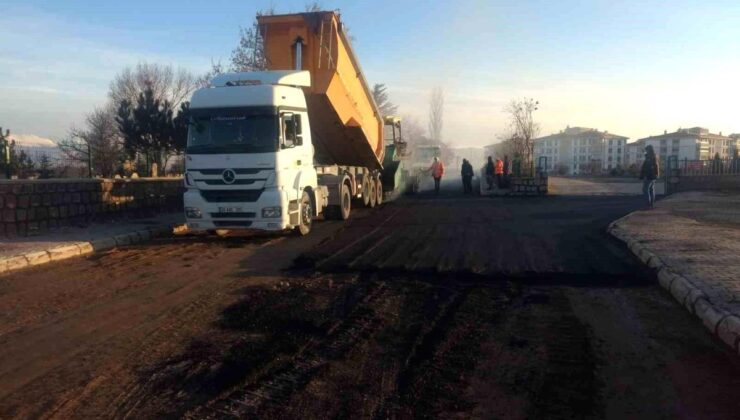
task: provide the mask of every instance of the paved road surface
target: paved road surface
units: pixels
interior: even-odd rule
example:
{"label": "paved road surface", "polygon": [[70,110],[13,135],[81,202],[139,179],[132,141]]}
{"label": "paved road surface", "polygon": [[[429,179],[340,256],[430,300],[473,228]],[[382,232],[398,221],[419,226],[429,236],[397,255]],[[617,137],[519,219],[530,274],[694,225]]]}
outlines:
{"label": "paved road surface", "polygon": [[[461,197],[455,182],[437,198],[427,193],[355,215],[349,223],[321,222],[310,237],[175,237],[0,277],[0,417],[154,417],[187,415],[192,418],[241,417],[376,417],[637,418],[734,418],[739,411],[740,363],[658,287],[623,247],[603,232],[608,222],[642,205],[641,197],[570,195],[538,199]],[[580,184],[561,180],[561,185],[577,192]]]}
{"label": "paved road surface", "polygon": [[[642,181],[632,178],[611,178],[607,177],[590,179],[591,178],[578,178],[550,177],[550,189],[551,193],[558,195],[589,196],[598,196],[605,195],[609,196],[620,195],[642,195]],[[658,180],[655,185],[657,195],[664,195],[665,184],[662,180]]]}

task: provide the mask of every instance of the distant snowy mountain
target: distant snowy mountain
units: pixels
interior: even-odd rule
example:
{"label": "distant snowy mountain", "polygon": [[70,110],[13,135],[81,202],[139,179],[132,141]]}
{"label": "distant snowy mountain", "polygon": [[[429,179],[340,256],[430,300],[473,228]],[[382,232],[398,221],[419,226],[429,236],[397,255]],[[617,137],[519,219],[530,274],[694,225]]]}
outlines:
{"label": "distant snowy mountain", "polygon": [[31,134],[11,134],[9,139],[15,140],[17,145],[24,147],[37,147],[56,148],[57,144],[53,140],[35,135]]}
{"label": "distant snowy mountain", "polygon": [[15,140],[16,144],[20,150],[24,150],[31,159],[36,162],[40,160],[44,155],[54,161],[61,159],[63,159],[63,155],[56,142],[50,139],[35,135],[29,134],[12,134],[11,132],[10,139]]}

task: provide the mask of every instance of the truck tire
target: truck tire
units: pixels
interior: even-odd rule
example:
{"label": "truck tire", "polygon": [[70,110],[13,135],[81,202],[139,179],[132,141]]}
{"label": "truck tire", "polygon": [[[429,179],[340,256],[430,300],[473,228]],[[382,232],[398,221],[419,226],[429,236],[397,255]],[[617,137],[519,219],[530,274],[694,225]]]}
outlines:
{"label": "truck tire", "polygon": [[382,181],[380,176],[379,176],[375,178],[376,190],[376,205],[380,206],[383,202],[383,198],[384,191]]}
{"label": "truck tire", "polygon": [[300,236],[304,236],[310,233],[312,225],[313,208],[311,199],[309,194],[307,191],[303,191],[301,199],[299,203],[299,223],[294,232]]}
{"label": "truck tire", "polygon": [[362,201],[365,207],[370,207],[370,200],[371,202],[370,194],[372,179],[367,173],[363,178],[362,183]]}
{"label": "truck tire", "polygon": [[370,198],[370,208],[374,208],[376,206],[377,202],[377,187],[376,183],[374,179],[371,179],[370,186],[369,194]]}
{"label": "truck tire", "polygon": [[326,218],[330,219],[339,220],[344,220],[348,219],[351,211],[351,196],[349,186],[346,184],[342,184],[340,191],[340,205],[335,205],[327,206],[325,213]]}

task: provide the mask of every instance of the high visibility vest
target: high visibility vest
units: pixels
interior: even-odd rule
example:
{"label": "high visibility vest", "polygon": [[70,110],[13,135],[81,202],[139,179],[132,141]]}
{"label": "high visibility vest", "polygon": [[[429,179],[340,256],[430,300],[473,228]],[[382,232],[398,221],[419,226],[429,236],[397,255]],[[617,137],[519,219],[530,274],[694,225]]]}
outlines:
{"label": "high visibility vest", "polygon": [[501,174],[503,174],[503,163],[500,159],[495,161],[495,173],[496,175]]}
{"label": "high visibility vest", "polygon": [[444,174],[444,166],[442,162],[440,161],[436,161],[438,162],[433,162],[431,168],[432,176],[436,178],[441,178]]}

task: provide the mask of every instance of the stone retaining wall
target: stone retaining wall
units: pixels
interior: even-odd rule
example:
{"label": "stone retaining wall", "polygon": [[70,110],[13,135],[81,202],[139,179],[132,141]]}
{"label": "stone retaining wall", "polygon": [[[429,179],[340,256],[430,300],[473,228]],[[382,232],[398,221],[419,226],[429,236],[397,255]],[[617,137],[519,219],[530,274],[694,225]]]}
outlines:
{"label": "stone retaining wall", "polygon": [[137,216],[166,211],[176,211],[182,209],[183,182],[181,178],[144,178],[140,179],[70,179],[48,180],[0,180],[0,236],[24,236],[71,224],[83,224],[91,221],[126,216]]}
{"label": "stone retaining wall", "polygon": [[703,175],[680,176],[675,174],[668,178],[668,193],[672,193],[690,191],[740,191],[740,174],[725,174]]}

